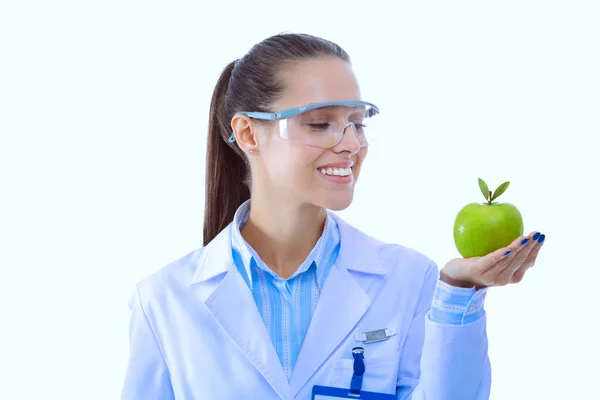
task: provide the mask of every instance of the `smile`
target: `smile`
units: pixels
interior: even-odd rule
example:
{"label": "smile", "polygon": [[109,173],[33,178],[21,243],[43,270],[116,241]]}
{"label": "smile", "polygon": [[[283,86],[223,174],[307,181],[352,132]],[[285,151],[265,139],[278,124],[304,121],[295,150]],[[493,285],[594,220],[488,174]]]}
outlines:
{"label": "smile", "polygon": [[351,174],[352,174],[352,170],[349,166],[349,168],[322,168],[318,170],[324,175],[337,176],[347,176]]}

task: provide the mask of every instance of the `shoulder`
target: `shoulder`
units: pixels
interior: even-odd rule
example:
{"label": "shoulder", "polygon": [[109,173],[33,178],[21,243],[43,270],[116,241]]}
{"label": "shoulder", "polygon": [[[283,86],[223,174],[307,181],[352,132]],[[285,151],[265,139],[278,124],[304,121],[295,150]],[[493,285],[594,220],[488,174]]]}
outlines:
{"label": "shoulder", "polygon": [[142,306],[157,302],[162,303],[170,296],[182,290],[191,284],[199,260],[204,248],[198,248],[164,265],[154,272],[138,281],[134,291],[134,295],[138,293]]}

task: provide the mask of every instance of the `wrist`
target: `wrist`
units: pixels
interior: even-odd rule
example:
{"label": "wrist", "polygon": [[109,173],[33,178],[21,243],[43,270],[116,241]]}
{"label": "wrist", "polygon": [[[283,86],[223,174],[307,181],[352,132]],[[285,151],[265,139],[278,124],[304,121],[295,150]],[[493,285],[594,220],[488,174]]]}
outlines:
{"label": "wrist", "polygon": [[476,285],[475,284],[471,282],[464,281],[455,279],[450,277],[445,273],[443,269],[442,269],[440,273],[440,280],[445,283],[452,286],[456,287],[465,288],[471,288]]}

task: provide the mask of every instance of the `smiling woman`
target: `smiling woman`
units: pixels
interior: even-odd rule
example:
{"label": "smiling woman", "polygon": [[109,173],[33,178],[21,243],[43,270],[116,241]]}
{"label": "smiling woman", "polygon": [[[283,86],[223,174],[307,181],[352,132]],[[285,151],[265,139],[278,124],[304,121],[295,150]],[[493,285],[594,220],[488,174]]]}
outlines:
{"label": "smiling woman", "polygon": [[423,254],[402,245],[384,243],[356,229],[332,211],[349,208],[372,135],[367,126],[377,119],[378,106],[363,99],[347,52],[328,40],[305,34],[281,34],[266,39],[224,69],[212,97],[208,138],[204,246],[173,262],[139,283],[131,299],[130,357],[122,399],[292,399],[329,398],[426,399],[488,399],[490,389],[491,371],[487,351],[486,314],[483,307],[487,288],[530,268],[541,247],[540,241],[516,239],[511,245],[481,257],[451,260],[440,272],[435,262]]}

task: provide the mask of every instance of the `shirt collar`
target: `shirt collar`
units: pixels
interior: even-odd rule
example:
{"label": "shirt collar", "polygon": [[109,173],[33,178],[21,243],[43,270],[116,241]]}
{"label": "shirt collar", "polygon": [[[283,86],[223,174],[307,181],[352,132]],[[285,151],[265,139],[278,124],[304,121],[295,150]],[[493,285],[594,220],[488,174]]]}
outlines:
{"label": "shirt collar", "polygon": [[[240,232],[247,222],[250,214],[250,200],[247,200],[238,208],[234,216],[232,227],[232,249],[236,252],[240,259],[242,265],[238,265],[238,269],[243,266],[241,273],[246,274],[246,282],[252,289],[251,267],[256,267],[261,269],[276,277],[277,276],[260,258],[256,251],[245,241]],[[327,262],[328,257],[340,243],[340,236],[337,224],[328,211],[323,231],[319,239],[305,260],[294,273],[287,279],[292,279],[298,275],[305,272],[314,264],[319,289],[322,289],[323,283],[323,273],[326,268],[323,264]],[[238,258],[234,254],[234,259]]]}

